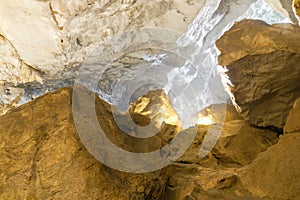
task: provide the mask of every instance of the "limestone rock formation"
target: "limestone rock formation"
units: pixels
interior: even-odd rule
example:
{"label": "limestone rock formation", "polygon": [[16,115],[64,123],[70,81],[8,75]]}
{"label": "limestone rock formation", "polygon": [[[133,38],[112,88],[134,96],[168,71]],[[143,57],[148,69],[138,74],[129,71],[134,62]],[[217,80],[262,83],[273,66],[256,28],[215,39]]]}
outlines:
{"label": "limestone rock formation", "polygon": [[[216,199],[235,200],[243,199],[251,200],[264,199],[271,200],[275,199],[296,200],[300,197],[299,178],[299,170],[300,158],[293,156],[299,154],[299,133],[288,134],[280,137],[279,142],[272,145],[272,140],[276,143],[276,136],[269,133],[262,133],[262,130],[258,131],[254,129],[250,131],[241,132],[233,138],[227,137],[230,142],[227,143],[225,138],[219,140],[216,148],[212,151],[211,155],[197,165],[196,162],[189,159],[176,162],[172,167],[172,174],[166,187],[165,195],[166,199],[178,200],[183,199],[206,199],[211,200]],[[229,158],[234,158],[230,152],[230,143],[236,148],[232,152],[242,160],[246,157],[250,158],[252,153],[253,158],[243,166],[239,165]],[[220,157],[215,153],[221,148],[218,145],[223,145],[224,155],[229,156],[227,159]],[[196,155],[196,151],[192,154],[187,150],[187,156]],[[251,148],[246,147],[250,145],[249,140],[254,142]],[[261,152],[253,153],[262,147],[265,145]],[[238,146],[237,140],[241,142]],[[254,137],[250,136],[259,133]],[[194,142],[194,147],[197,143],[198,142]]]}
{"label": "limestone rock formation", "polygon": [[[46,95],[20,107],[12,111],[0,118],[0,187],[0,199],[125,199],[160,199],[163,193],[167,176],[165,170],[155,172],[146,174],[130,174],[116,171],[105,166],[92,157],[79,140],[74,124],[71,111],[71,89],[63,89]],[[109,126],[109,121],[113,119],[109,110],[110,106],[104,102],[99,100],[97,104],[102,116],[98,116],[107,124],[108,131],[112,138],[120,133],[117,129]],[[153,140],[147,144],[143,143],[134,147],[144,149],[150,146],[161,145]],[[125,141],[121,139],[113,141]]]}
{"label": "limestone rock formation", "polygon": [[68,1],[45,1],[31,0],[20,3],[14,0],[10,1],[0,1],[1,12],[0,13],[1,19],[6,19],[0,21],[0,34],[10,42],[23,61],[34,69],[47,74],[56,74],[66,68],[72,68],[74,63],[82,61],[87,53],[90,53],[95,45],[100,43],[114,35],[132,29],[143,26],[158,26],[164,28],[170,28],[177,31],[184,32],[201,7],[202,3],[190,1],[184,2],[178,0],[158,1],[149,1],[143,0],[135,1],[131,0],[125,1],[121,0],[115,1],[76,0]]}
{"label": "limestone rock formation", "polygon": [[284,133],[289,133],[300,132],[300,99],[297,99],[294,104],[293,109],[291,110],[287,119],[287,121],[284,128]]}
{"label": "limestone rock formation", "polygon": [[20,57],[10,41],[0,35],[0,66],[0,115],[4,114],[9,109],[17,106],[20,99],[25,93],[24,88],[18,87],[10,87],[19,84],[35,81],[41,82],[41,76],[38,71],[24,63]]}
{"label": "limestone rock formation", "polygon": [[[299,195],[299,160],[295,155],[299,153],[299,133],[292,133],[282,136],[277,144],[277,134],[269,130],[252,127],[248,122],[241,120],[234,109],[228,109],[229,117],[226,121],[220,138],[216,146],[208,156],[201,160],[198,156],[200,147],[208,129],[208,125],[199,125],[186,130],[182,130],[182,134],[192,131],[198,131],[193,143],[181,158],[166,168],[154,172],[142,174],[133,174],[120,172],[105,166],[98,161],[86,150],[77,134],[72,115],[72,102],[71,98],[72,90],[68,88],[64,88],[46,95],[12,110],[0,117],[0,199],[7,199],[119,199],[213,199],[277,199],[297,199]],[[148,152],[160,148],[176,135],[176,127],[164,123],[156,136],[146,139],[137,139],[124,134],[114,121],[110,105],[97,98],[95,105],[97,116],[100,124],[109,138],[113,143],[126,150],[136,152]],[[147,115],[135,115],[141,125],[149,120]],[[157,91],[151,94],[160,95]],[[76,98],[72,100],[81,100]]]}
{"label": "limestone rock formation", "polygon": [[299,18],[300,16],[300,1],[298,0],[294,0],[294,5],[295,11],[298,16]]}
{"label": "limestone rock formation", "polygon": [[[78,69],[78,65],[84,61],[97,46],[103,42],[120,33],[142,27],[157,27],[170,29],[182,33],[186,32],[188,26],[202,7],[205,1],[159,0],[152,1],[142,0],[117,0],[113,1],[105,0],[72,0],[68,1],[64,0],[47,0],[43,1],[35,0],[29,0],[21,3],[15,0],[7,1],[1,0],[0,5],[0,34],[5,42],[0,44],[3,49],[1,48],[0,52],[3,57],[3,61],[0,61],[1,66],[3,66],[0,70],[0,94],[4,96],[4,90],[9,89],[12,95],[5,99],[1,97],[0,102],[4,109],[0,113],[4,113],[10,107],[14,107],[16,103],[12,101],[19,97],[22,99],[17,104],[21,104],[30,100],[32,96],[38,96],[45,93],[50,90],[65,86],[71,86],[74,74],[74,70]],[[266,2],[275,10],[283,16],[288,18],[295,23],[291,2],[282,0],[267,0]],[[240,1],[239,3],[250,5],[252,1]],[[232,5],[234,9],[236,1],[228,1],[227,3]],[[294,1],[296,9],[299,1]],[[33,87],[35,91],[28,92]],[[14,71],[8,75],[7,71]],[[5,82],[1,82],[4,78]]]}
{"label": "limestone rock formation", "polygon": [[[19,2],[14,0],[8,1],[0,0],[0,50],[1,58],[0,62],[1,66],[0,73],[0,97],[7,88],[11,91],[11,96],[6,100],[1,97],[0,102],[5,109],[0,111],[1,114],[5,112],[13,100],[17,97],[24,98],[19,104],[31,100],[31,95],[38,96],[59,87],[70,86],[70,79],[74,76],[73,71],[94,49],[98,45],[115,35],[123,32],[141,27],[158,27],[171,29],[182,33],[186,31],[188,26],[203,5],[203,1],[161,0],[154,1],[142,0],[122,0],[112,1],[106,0],[102,1],[96,0],[47,0],[43,1],[37,0],[29,0],[25,2]],[[23,91],[31,88],[40,89],[40,91]]]}
{"label": "limestone rock formation", "polygon": [[292,2],[291,1],[281,0],[265,0],[271,7],[279,13],[280,13],[284,16],[290,19],[294,24],[298,24],[300,21],[298,21],[296,14],[294,11],[294,6]]}
{"label": "limestone rock formation", "polygon": [[244,187],[247,190],[253,195],[261,198],[266,197],[272,199],[292,199],[297,200],[300,196],[300,172],[299,167],[300,161],[299,157],[294,155],[299,155],[300,151],[300,145],[299,147],[300,137],[300,133],[293,133],[281,136],[278,143],[271,147],[266,151],[260,154],[250,165],[246,167],[241,169],[240,173],[240,177],[241,183]]}
{"label": "limestone rock formation", "polygon": [[[154,122],[155,126],[159,129],[164,122],[168,124],[176,125],[179,129],[181,126],[179,117],[174,109],[173,110],[172,104],[170,100],[166,94],[161,90],[154,90],[156,91],[151,91],[142,97],[141,97],[135,102],[131,103],[129,110],[130,113],[133,118],[140,118],[140,114],[141,115],[148,117]],[[132,115],[137,115],[136,117]]]}
{"label": "limestone rock formation", "polygon": [[245,118],[249,119],[252,124],[264,127],[273,126],[279,128],[283,128],[287,118],[289,110],[292,108],[294,102],[300,95],[300,70],[299,66],[300,58],[300,34],[300,27],[286,24],[276,24],[271,26],[261,21],[244,20],[237,23],[227,32],[223,35],[217,43],[217,45],[222,54],[219,57],[219,64],[227,67],[229,71],[228,74],[234,85],[232,89],[238,103],[242,109],[242,113]]}
{"label": "limestone rock formation", "polygon": [[[267,11],[274,14],[267,16],[270,21],[286,18],[295,24],[281,24],[269,25],[261,21],[253,20],[244,20],[237,23],[218,40],[217,46],[220,51],[219,64],[225,66],[229,69],[228,75],[235,86],[231,88],[239,105],[242,109],[242,114],[236,112],[234,105],[214,104],[194,114],[199,123],[184,130],[168,96],[162,91],[147,85],[137,88],[130,97],[130,105],[126,111],[122,112],[97,97],[94,104],[83,105],[81,110],[95,105],[96,119],[110,141],[125,151],[141,153],[146,153],[165,147],[175,137],[181,134],[183,143],[187,134],[196,133],[193,142],[183,155],[167,167],[149,173],[137,174],[120,172],[101,163],[90,150],[102,145],[86,130],[80,136],[74,115],[81,114],[71,109],[75,102],[81,102],[83,97],[72,94],[72,88],[61,88],[73,84],[75,74],[94,49],[117,34],[143,27],[159,27],[181,32],[170,36],[168,31],[165,35],[158,34],[163,41],[158,42],[160,49],[142,48],[135,51],[127,51],[121,56],[112,61],[111,65],[103,73],[97,85],[102,92],[83,90],[92,96],[96,96],[94,92],[105,99],[115,91],[122,102],[126,91],[116,91],[112,86],[125,76],[129,81],[140,74],[136,71],[153,62],[159,62],[166,52],[162,46],[186,31],[189,25],[206,1],[184,0],[30,0],[23,1],[10,0],[0,0],[0,199],[42,199],[80,199],[153,200],[158,199],[183,200],[207,199],[244,200],[296,200],[300,199],[300,160],[297,156],[300,152],[300,34],[300,27],[296,25],[299,20],[293,13],[300,15],[300,0],[294,0],[294,11],[290,0],[265,0],[263,9],[252,8],[249,12],[254,15]],[[197,26],[189,30],[190,36],[200,35],[207,31],[213,37],[232,20],[230,16],[235,16],[238,7],[245,9],[256,0],[225,0],[215,14],[207,12],[203,15],[212,15],[212,23],[208,22],[200,31]],[[220,135],[214,134],[206,141],[215,147],[203,158],[199,159],[199,151],[208,135],[210,128],[216,124],[225,124],[220,129]],[[171,55],[164,64],[170,64],[173,68],[182,67],[186,61]],[[155,131],[156,135],[147,138],[136,138],[135,136]],[[183,79],[192,77],[189,70],[182,69]],[[219,22],[217,18],[230,11],[232,15],[225,15],[225,20]],[[83,123],[91,121],[92,116],[83,116]],[[90,147],[85,146],[85,137],[92,140]],[[138,38],[135,34],[130,39],[124,41],[124,47],[134,38]],[[186,112],[195,101],[192,100],[186,104]],[[113,150],[105,155],[105,160],[114,159],[110,156]],[[159,151],[170,159],[171,152]],[[148,72],[137,78],[147,79]],[[118,44],[114,49],[118,54],[120,49]],[[149,93],[144,94],[145,89],[153,88]],[[180,84],[184,82],[179,81],[177,90],[181,90]],[[275,15],[272,8],[281,15]],[[136,164],[130,161],[124,165]],[[187,48],[186,54],[193,49]],[[48,93],[36,99],[34,97]]]}

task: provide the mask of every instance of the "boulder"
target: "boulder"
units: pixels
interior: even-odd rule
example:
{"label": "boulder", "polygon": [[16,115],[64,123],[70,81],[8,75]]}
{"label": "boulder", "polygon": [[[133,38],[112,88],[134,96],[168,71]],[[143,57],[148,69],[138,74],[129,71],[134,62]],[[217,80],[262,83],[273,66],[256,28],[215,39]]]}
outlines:
{"label": "boulder", "polygon": [[190,147],[181,158],[180,158],[175,162],[182,163],[198,163],[202,166],[209,167],[217,166],[221,166],[229,168],[237,168],[248,165],[250,163],[256,158],[258,154],[265,151],[269,147],[277,143],[278,139],[276,133],[267,129],[261,129],[254,127],[248,123],[242,120],[234,120],[229,122],[225,122],[221,132],[220,136],[217,140],[216,144],[212,150],[205,158],[201,159],[199,157],[199,151],[203,141],[203,138],[207,135],[209,126],[201,125],[191,128],[182,131],[184,132],[195,131],[195,128],[198,133],[193,143]]}
{"label": "boulder", "polygon": [[265,151],[269,147],[277,143],[278,139],[276,133],[267,129],[259,129],[253,126],[248,123],[241,120],[238,120],[225,123],[223,128],[221,137],[211,153],[217,160],[218,164],[228,167],[234,167],[245,166],[251,163],[256,158],[258,154]]}
{"label": "boulder", "polygon": [[[243,153],[240,159],[249,155],[254,155],[250,162],[243,166],[232,163],[230,159],[218,158],[215,163],[208,165],[208,161],[202,162],[198,166],[193,162],[177,162],[172,165],[172,175],[167,183],[165,194],[166,199],[172,199],[176,200],[185,199],[204,199],[211,200],[215,199],[236,200],[244,199],[249,200],[265,199],[268,200],[279,199],[286,199],[297,200],[300,195],[299,181],[300,173],[300,160],[297,156],[300,150],[298,143],[300,138],[298,133],[292,133],[281,136],[278,143],[272,145],[270,140],[262,137],[257,141],[260,145],[253,143],[247,142],[259,137],[250,138],[256,132],[250,132],[248,138],[244,137],[244,140],[242,140],[248,149],[248,153],[245,151],[237,151],[243,147],[242,143],[236,147],[235,155],[239,155],[239,152]],[[229,150],[224,150],[228,157],[234,158],[230,152],[230,142],[228,148],[225,143],[224,148]],[[224,139],[220,139],[217,145],[216,149],[220,149],[219,145],[224,144]],[[242,134],[231,140],[233,143],[243,137]],[[260,149],[261,144],[266,144],[265,148],[258,153],[255,152]],[[247,144],[257,146],[251,148]],[[213,155],[206,160],[213,159]],[[227,165],[223,166],[226,161]],[[211,153],[215,153],[214,149]],[[225,162],[218,162],[220,160]]]}
{"label": "boulder", "polygon": [[300,132],[300,98],[298,99],[297,99],[292,110],[291,110],[287,119],[286,125],[285,125],[284,129],[284,133],[287,133]]}
{"label": "boulder", "polygon": [[298,156],[300,152],[300,148],[299,144],[300,140],[300,133],[290,133],[292,134],[287,134],[280,137],[279,142],[271,147],[266,151],[260,154],[256,160],[255,160],[249,165],[243,168],[237,173],[241,174],[239,175],[241,183],[246,190],[250,192],[254,196],[266,199],[286,199],[295,200],[299,199],[300,195],[300,160]]}
{"label": "boulder", "polygon": [[[0,117],[0,199],[121,199],[160,199],[163,194],[167,176],[167,169],[145,174],[133,174],[117,171],[102,164],[91,155],[81,143],[75,128],[72,116],[71,101],[72,90],[69,88],[64,88],[46,95],[12,110],[8,113]],[[120,139],[113,138],[122,134],[112,121],[113,118],[108,104],[98,99],[97,106],[100,120],[107,125],[103,127],[117,145],[124,146],[129,139],[125,136]],[[133,143],[137,145],[132,150],[137,150],[142,149],[143,151],[162,145],[153,138],[151,142],[145,143]]]}
{"label": "boulder", "polygon": [[[17,108],[11,110],[0,118],[0,199],[7,199],[125,199],[229,199],[277,199],[295,199],[299,193],[299,160],[295,155],[299,154],[299,133],[286,134],[280,138],[277,145],[277,134],[266,129],[259,129],[242,120],[232,107],[226,111],[229,116],[225,122],[221,136],[214,149],[203,159],[198,158],[199,150],[208,129],[209,125],[197,125],[186,130],[182,130],[179,134],[183,135],[191,131],[196,131],[197,135],[193,143],[183,156],[166,168],[149,173],[132,174],[118,171],[104,165],[92,156],[82,143],[84,138],[78,136],[74,122],[72,108],[72,101],[81,101],[80,96],[72,96],[72,88],[63,88],[47,94]],[[120,116],[119,120],[126,120],[121,113],[115,113],[109,104],[97,98],[95,102],[96,113],[99,123],[109,139],[116,145],[125,150],[133,152],[149,152],[160,148],[168,143],[177,133],[177,126],[164,123],[155,136],[145,139],[140,139],[127,135],[116,122],[114,117]],[[133,116],[137,121],[137,127],[129,131],[139,132],[139,127],[149,122],[149,116],[138,112]],[[140,110],[134,106],[140,105],[143,101],[139,101],[132,104],[130,110]],[[160,97],[161,93],[154,92],[149,94],[156,94]],[[91,120],[87,117],[87,121]]]}
{"label": "boulder", "polygon": [[232,90],[236,98],[236,102],[241,106],[243,118],[248,119],[254,125],[264,127],[273,126],[279,128],[283,128],[287,118],[289,110],[292,108],[294,102],[300,95],[300,68],[299,64],[300,60],[300,27],[295,25],[287,24],[281,24],[269,25],[261,21],[253,20],[244,20],[234,24],[232,28],[223,35],[217,42],[217,46],[221,53],[218,58],[219,64],[228,68],[228,74],[234,86]]}

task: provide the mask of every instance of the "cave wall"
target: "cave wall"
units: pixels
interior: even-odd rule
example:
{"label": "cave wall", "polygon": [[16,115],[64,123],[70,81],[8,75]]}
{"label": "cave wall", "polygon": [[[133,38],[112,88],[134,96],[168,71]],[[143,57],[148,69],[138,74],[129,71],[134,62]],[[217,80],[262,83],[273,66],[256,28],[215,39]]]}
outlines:
{"label": "cave wall", "polygon": [[[116,0],[112,1],[106,0],[102,1],[98,0],[73,0],[69,1],[65,0],[53,0],[49,1],[33,0],[28,0],[20,2],[15,0],[10,1],[0,0],[0,53],[1,57],[0,64],[0,95],[1,109],[0,114],[4,113],[12,107],[17,105],[11,101],[19,102],[21,97],[25,94],[30,97],[34,98],[44,93],[55,84],[57,88],[68,85],[67,79],[72,75],[65,73],[77,67],[93,50],[97,45],[107,40],[114,35],[120,33],[140,27],[158,27],[171,29],[182,33],[186,32],[187,28],[190,23],[198,13],[202,6],[204,1],[160,0],[151,1],[143,0]],[[35,91],[31,91],[30,88],[35,88]],[[22,99],[23,102],[29,99]],[[60,79],[59,83],[55,80]]]}
{"label": "cave wall", "polygon": [[217,47],[220,49],[221,53],[218,59],[220,64],[228,68],[228,74],[234,86],[232,88],[237,102],[241,107],[243,116],[250,121],[253,125],[264,127],[273,126],[279,128],[283,128],[289,112],[293,105],[295,100],[300,96],[300,42],[300,27],[296,25],[286,24],[279,24],[269,25],[261,21],[245,20],[235,24],[230,30],[223,35],[217,43]]}

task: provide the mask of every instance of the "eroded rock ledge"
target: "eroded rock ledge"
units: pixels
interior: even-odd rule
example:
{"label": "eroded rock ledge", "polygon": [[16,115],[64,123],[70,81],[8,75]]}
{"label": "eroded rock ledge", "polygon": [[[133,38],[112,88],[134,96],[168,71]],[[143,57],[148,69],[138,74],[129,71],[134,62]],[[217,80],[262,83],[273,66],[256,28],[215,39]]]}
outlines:
{"label": "eroded rock ledge", "polygon": [[[1,57],[0,62],[1,67],[0,72],[0,115],[4,114],[9,109],[30,100],[40,95],[59,87],[70,86],[69,81],[74,75],[74,69],[88,57],[99,44],[118,34],[141,27],[156,27],[172,29],[183,33],[186,32],[188,26],[195,17],[203,5],[203,1],[161,0],[152,1],[144,0],[116,0],[112,1],[108,0],[46,0],[27,0],[26,2],[14,0],[0,2],[0,53]],[[7,90],[11,91],[8,93],[4,92]]]}
{"label": "eroded rock ledge", "polygon": [[[300,140],[299,133],[291,133],[279,138],[278,142],[277,134],[269,130],[256,128],[239,118],[232,109],[228,110],[230,118],[225,123],[222,135],[213,151],[206,157],[200,161],[198,155],[200,146],[207,131],[207,126],[196,126],[184,131],[197,131],[198,133],[193,143],[186,153],[171,166],[155,172],[143,174],[134,174],[119,172],[103,165],[91,156],[79,140],[72,117],[71,101],[72,89],[64,88],[48,94],[9,112],[0,118],[0,199],[118,199],[122,200],[133,199],[170,199],[174,200],[191,199],[263,199],[296,199],[300,194],[299,172],[300,160],[294,156],[300,153],[299,144]],[[129,151],[148,152],[161,147],[177,134],[173,125],[164,124],[159,133],[155,136],[146,140],[134,139],[123,133],[115,124],[110,106],[102,100],[97,99],[95,103],[99,122],[111,140],[117,145]],[[148,121],[146,116],[135,116],[140,124]]]}
{"label": "eroded rock ledge", "polygon": [[254,125],[263,127],[274,126],[278,128],[283,128],[287,118],[289,110],[292,108],[294,102],[300,95],[300,37],[300,27],[295,25],[287,24],[276,24],[271,26],[261,21],[249,20],[244,20],[237,23],[217,41],[217,45],[221,52],[219,59],[219,64],[227,67],[229,71],[228,74],[235,87],[232,88],[237,102],[242,109],[242,115]]}

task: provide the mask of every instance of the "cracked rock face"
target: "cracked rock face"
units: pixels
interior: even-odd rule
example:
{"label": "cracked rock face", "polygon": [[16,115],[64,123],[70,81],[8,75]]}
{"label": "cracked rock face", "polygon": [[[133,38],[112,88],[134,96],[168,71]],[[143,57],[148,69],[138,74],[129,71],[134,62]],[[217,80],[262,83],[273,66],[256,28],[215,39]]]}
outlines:
{"label": "cracked rock face", "polygon": [[[64,1],[58,0],[48,1],[30,0],[23,2],[13,1],[0,1],[0,24],[0,47],[1,61],[0,78],[1,110],[1,114],[5,113],[9,108],[21,104],[49,91],[65,86],[72,85],[72,79],[74,75],[74,69],[93,51],[96,46],[117,34],[140,27],[155,27],[168,28],[182,33],[186,31],[188,26],[203,5],[203,1],[191,1],[171,0],[163,1],[159,0],[155,1],[139,0],[119,0],[115,1],[79,0]],[[11,95],[5,95],[6,89],[10,90]]]}
{"label": "cracked rock face", "polygon": [[[67,1],[43,1],[31,0],[19,3],[15,0],[7,2],[1,0],[1,18],[5,19],[0,21],[0,33],[8,40],[9,40],[22,60],[27,64],[40,71],[49,75],[56,74],[66,68],[72,67],[72,63],[80,62],[85,58],[86,54],[90,53],[94,46],[114,35],[132,29],[143,26],[158,26],[166,28],[171,28],[180,32],[186,31],[188,25],[200,9],[202,4],[191,1],[183,2],[174,0],[162,1],[147,1],[143,0],[135,1],[125,1],[121,0],[115,1],[99,1],[91,0],[81,1],[77,0]],[[173,20],[177,23],[168,23]]]}
{"label": "cracked rock face", "polygon": [[[74,124],[71,112],[71,98],[72,90],[65,88],[37,99],[16,109],[0,118],[0,189],[0,199],[7,199],[112,199],[160,199],[162,195],[167,176],[167,170],[160,170],[152,173],[142,174],[132,174],[120,172],[109,168],[103,165],[91,156],[90,154],[80,142]],[[101,100],[97,100],[97,107],[100,121],[105,124],[104,128],[112,140],[121,146],[126,146],[127,136],[121,133],[112,120],[111,110],[109,105]],[[138,143],[135,145],[131,144],[132,150],[148,151],[148,149],[158,148],[162,145],[158,139],[154,138],[147,143]],[[143,122],[143,117],[139,119]]]}
{"label": "cracked rock face", "polygon": [[[222,135],[215,148],[208,156],[201,160],[198,156],[200,146],[207,131],[207,126],[201,125],[182,131],[183,134],[196,129],[197,135],[193,143],[182,157],[166,168],[154,172],[141,174],[133,174],[116,171],[102,164],[91,155],[81,143],[77,134],[71,111],[71,99],[72,88],[63,88],[55,92],[47,94],[17,108],[0,117],[0,199],[7,199],[128,199],[213,199],[273,199],[277,197],[284,199],[292,199],[299,194],[299,159],[295,159],[294,155],[299,153],[299,133],[290,133],[280,138],[278,143],[277,134],[269,130],[256,128],[241,119],[233,109],[227,111],[230,117],[225,123]],[[130,137],[122,132],[116,125],[113,119],[111,106],[101,100],[97,99],[95,105],[99,122],[112,142],[124,149],[135,152],[148,152],[161,147],[177,134],[173,125],[162,125],[158,135],[148,139],[138,139]],[[140,125],[148,121],[147,116],[134,116]],[[279,164],[280,170],[276,170]]]}
{"label": "cracked rock face", "polygon": [[[25,2],[19,2],[15,0],[9,1],[0,1],[0,18],[5,20],[0,20],[1,47],[0,51],[2,60],[0,62],[1,66],[0,73],[1,114],[5,113],[10,107],[14,107],[52,90],[65,86],[70,86],[74,77],[74,72],[78,67],[98,45],[117,34],[140,27],[157,27],[170,29],[182,33],[186,32],[189,25],[203,6],[205,1],[159,0],[152,1],[142,0],[120,0],[112,1],[106,0],[102,1],[96,0],[43,0],[29,0]],[[291,3],[281,0],[267,0],[266,3],[283,16],[288,18],[291,22],[296,23]],[[299,1],[295,0],[294,4],[297,11]],[[10,95],[5,94],[5,90],[10,90]]]}
{"label": "cracked rock face", "polygon": [[[70,84],[74,70],[93,50],[97,46],[102,42],[107,40],[116,34],[139,27],[158,27],[171,29],[183,33],[187,31],[187,27],[195,17],[203,5],[205,1],[193,1],[171,0],[165,1],[157,0],[153,1],[139,0],[120,0],[114,1],[82,0],[53,0],[49,1],[29,0],[25,2],[12,1],[0,1],[0,15],[2,19],[0,23],[0,33],[3,37],[10,45],[14,52],[14,59],[18,59],[22,66],[14,62],[9,67],[4,64],[4,68],[0,70],[0,77],[4,77],[5,83],[0,83],[1,87],[4,85],[14,92],[10,98],[10,102],[18,96],[22,97],[24,93],[26,97],[20,104],[31,99],[31,96],[38,96],[44,93],[48,90],[52,90]],[[266,2],[275,10],[295,23],[294,15],[291,4],[281,0],[267,0]],[[29,92],[29,87],[34,88],[39,92]],[[13,69],[14,73],[8,75],[5,71]],[[5,50],[4,60],[11,55],[6,55],[9,50]],[[295,7],[297,7],[299,1],[295,0]],[[2,104],[6,105],[9,103],[2,100]],[[38,90],[43,86],[43,90]],[[28,90],[24,92],[24,87]],[[24,85],[18,84],[29,83]]]}
{"label": "cracked rock face", "polygon": [[237,102],[242,109],[242,113],[245,118],[249,119],[252,124],[264,127],[273,126],[279,128],[283,128],[287,118],[289,111],[292,107],[294,102],[300,95],[300,68],[299,64],[300,60],[300,30],[299,26],[283,24],[269,25],[263,22],[259,21],[244,20],[235,24],[230,30],[223,35],[217,43],[217,45],[221,52],[219,59],[219,64],[227,66],[230,79],[235,86],[232,88]]}
{"label": "cracked rock face", "polygon": [[[144,26],[167,28],[184,33],[190,23],[195,17],[205,1],[180,0],[48,0],[6,1],[1,0],[0,7],[0,115],[9,112],[0,117],[0,199],[170,199],[174,200],[191,199],[296,199],[300,196],[299,159],[294,155],[299,155],[299,100],[295,101],[300,95],[300,68],[299,27],[294,25],[268,25],[263,22],[246,20],[236,23],[217,43],[220,52],[219,65],[226,65],[234,86],[233,91],[242,110],[243,120],[233,107],[227,107],[227,114],[222,133],[214,149],[203,159],[199,160],[199,150],[208,131],[208,125],[196,125],[188,129],[182,130],[182,134],[196,131],[197,135],[192,144],[182,157],[166,168],[151,173],[141,174],[132,174],[120,172],[103,165],[88,152],[77,134],[72,111],[71,88],[63,88],[36,99],[36,97],[63,86],[72,85],[73,73],[78,67],[99,44],[122,32]],[[133,95],[133,102],[128,110],[134,122],[134,126],[129,126],[122,113],[116,114],[123,123],[125,129],[137,134],[146,132],[138,126],[148,125],[150,120],[156,122],[153,127],[159,134],[147,139],[132,138],[118,127],[112,115],[113,111],[108,103],[98,99],[95,104],[99,123],[113,143],[125,150],[133,152],[150,152],[165,146],[178,132],[179,120],[166,95],[157,90],[142,96],[144,88],[140,88],[139,93]],[[125,58],[116,61],[112,67],[107,69],[101,87],[110,89],[106,82],[115,81],[127,70],[129,76],[135,72],[131,64],[139,61],[147,54],[131,52],[129,61]],[[289,0],[266,0],[268,5],[295,24],[298,24]],[[284,128],[285,135],[278,138],[277,133],[266,128],[262,129],[250,125]],[[299,0],[294,0],[295,12],[299,14]],[[242,1],[223,1],[234,8],[239,4],[232,4]],[[210,107],[201,114],[208,115]],[[13,108],[28,101],[32,101],[17,108]],[[148,54],[155,57],[155,51]],[[211,33],[219,32],[218,28]]]}
{"label": "cracked rock face", "polygon": [[299,165],[300,159],[292,157],[299,154],[300,150],[299,146],[300,136],[299,132],[284,135],[280,138],[278,144],[271,147],[266,151],[260,154],[255,161],[254,161],[248,166],[240,170],[241,175],[240,176],[241,184],[251,193],[255,196],[262,198],[265,197],[269,197],[266,199],[298,199],[300,195],[300,186],[299,188],[300,180],[300,174]]}

